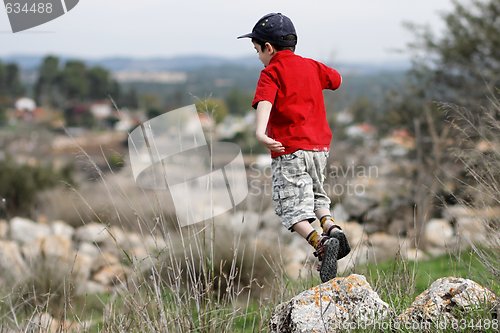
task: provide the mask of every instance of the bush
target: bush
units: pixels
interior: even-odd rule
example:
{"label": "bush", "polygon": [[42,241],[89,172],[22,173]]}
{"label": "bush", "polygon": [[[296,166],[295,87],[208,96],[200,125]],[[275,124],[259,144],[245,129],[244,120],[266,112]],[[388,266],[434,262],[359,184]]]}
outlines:
{"label": "bush", "polygon": [[71,168],[66,168],[60,171],[54,171],[51,167],[41,166],[19,165],[10,158],[5,159],[7,160],[0,161],[0,197],[4,202],[1,214],[9,216],[29,216],[34,204],[38,192],[42,190],[66,183],[72,185]]}

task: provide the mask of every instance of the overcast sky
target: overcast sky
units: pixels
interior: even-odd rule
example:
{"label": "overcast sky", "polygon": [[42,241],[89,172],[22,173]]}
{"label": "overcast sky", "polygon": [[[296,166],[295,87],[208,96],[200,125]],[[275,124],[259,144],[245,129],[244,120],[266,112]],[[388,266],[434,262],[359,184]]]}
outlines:
{"label": "overcast sky", "polygon": [[248,39],[237,40],[236,36],[249,32],[258,19],[269,12],[280,12],[290,17],[295,25],[299,40],[297,53],[322,60],[353,61],[393,61],[407,57],[394,51],[403,48],[413,37],[401,24],[406,21],[430,25],[436,32],[443,28],[439,13],[448,12],[453,8],[451,0],[311,0],[300,1],[280,0],[276,1],[264,0],[241,1],[231,0],[190,1],[152,0],[81,0],[71,12],[46,24],[24,32],[12,34],[6,11],[0,8],[0,56],[19,54],[45,54],[49,53],[91,58],[112,56],[165,57],[189,54],[217,55],[231,57],[250,55],[255,52]]}

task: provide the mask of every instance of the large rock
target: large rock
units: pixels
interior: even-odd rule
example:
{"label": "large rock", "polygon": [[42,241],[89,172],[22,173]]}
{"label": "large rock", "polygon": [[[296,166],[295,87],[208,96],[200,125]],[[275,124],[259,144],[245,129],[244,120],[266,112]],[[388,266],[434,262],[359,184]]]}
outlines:
{"label": "large rock", "polygon": [[[408,326],[417,327],[431,323],[436,326],[433,328],[438,328],[442,325],[448,325],[449,328],[455,325],[460,325],[461,316],[471,319],[469,312],[476,307],[485,308],[490,308],[496,301],[496,297],[494,293],[471,280],[462,278],[450,277],[445,277],[437,280],[425,291],[417,297],[410,307],[399,316],[396,321]],[[486,319],[491,320],[491,317]]]}
{"label": "large rock", "polygon": [[25,218],[15,217],[10,220],[10,238],[13,240],[24,244],[32,242],[39,238],[47,236],[51,234],[50,226],[44,224],[40,224]]}
{"label": "large rock", "polygon": [[10,241],[0,241],[0,285],[5,284],[12,285],[23,281],[28,275],[29,271],[28,267],[24,261],[22,257],[20,249],[17,243]]}
{"label": "large rock", "polygon": [[337,278],[305,291],[288,301],[277,306],[274,311],[269,326],[271,333],[293,333],[326,332],[342,332],[346,326],[354,325],[360,327],[368,326],[377,320],[381,320],[389,314],[389,307],[387,303],[383,302],[366,281],[365,277],[360,275],[352,275],[342,278]]}

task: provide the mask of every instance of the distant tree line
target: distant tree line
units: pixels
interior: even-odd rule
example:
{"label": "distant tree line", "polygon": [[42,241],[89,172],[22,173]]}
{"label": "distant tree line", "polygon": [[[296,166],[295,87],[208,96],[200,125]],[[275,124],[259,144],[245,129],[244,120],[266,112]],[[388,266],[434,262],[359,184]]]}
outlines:
{"label": "distant tree line", "polygon": [[87,67],[84,62],[77,60],[70,60],[62,64],[58,57],[52,56],[48,56],[43,59],[38,71],[38,78],[34,87],[34,97],[38,104],[55,107],[62,107],[68,104],[73,104],[79,102],[101,100],[111,97],[118,102],[121,107],[127,107],[136,108],[138,103],[136,95],[133,90],[123,93],[119,83],[113,79],[111,73],[104,68],[99,66]]}
{"label": "distant tree line", "polygon": [[14,63],[4,63],[0,61],[0,125],[4,124],[7,120],[6,113],[6,108],[12,105],[13,101],[18,97],[25,93],[25,87],[21,84],[20,72],[19,67]]}

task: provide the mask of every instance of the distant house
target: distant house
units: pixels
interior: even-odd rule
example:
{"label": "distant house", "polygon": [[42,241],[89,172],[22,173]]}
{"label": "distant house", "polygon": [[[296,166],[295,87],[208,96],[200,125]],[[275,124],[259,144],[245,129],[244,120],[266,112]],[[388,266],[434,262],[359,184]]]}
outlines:
{"label": "distant house", "polygon": [[33,112],[36,108],[36,104],[34,100],[27,97],[21,97],[23,98],[19,98],[15,103],[15,107],[16,111],[18,111]]}
{"label": "distant house", "polygon": [[142,82],[159,83],[174,84],[185,83],[188,77],[187,73],[183,72],[165,71],[118,71],[113,74],[115,79],[121,83],[132,82]]}
{"label": "distant house", "polygon": [[396,156],[403,156],[407,154],[411,150],[415,149],[415,139],[407,129],[398,129],[393,131],[390,135],[382,139],[380,143],[382,147],[389,155]]}
{"label": "distant house", "polygon": [[127,109],[122,109],[117,115],[118,120],[114,125],[114,130],[120,132],[127,132],[131,130],[133,128],[139,125],[141,121],[139,120],[137,116],[133,116]]}
{"label": "distant house", "polygon": [[367,140],[373,139],[376,134],[377,131],[375,127],[367,123],[363,123],[359,124],[355,124],[348,127],[347,126],[346,133],[347,135],[352,138],[359,138]]}
{"label": "distant house", "polygon": [[15,101],[14,108],[15,106],[15,118],[19,120],[31,122],[29,121],[37,121],[41,120],[44,114],[44,110],[36,106],[36,102],[32,99],[27,97],[22,97]]}
{"label": "distant house", "polygon": [[234,137],[237,133],[242,132],[248,127],[248,123],[249,119],[247,116],[243,118],[230,115],[224,119],[224,121],[217,125],[217,134],[220,139],[230,139]]}
{"label": "distant house", "polygon": [[353,122],[353,116],[347,109],[337,113],[336,118],[336,122],[341,125],[347,125]]}
{"label": "distant house", "polygon": [[102,102],[96,102],[91,104],[89,108],[91,113],[94,117],[95,118],[99,120],[105,119],[112,115],[113,111],[112,104],[108,101],[104,101]]}

